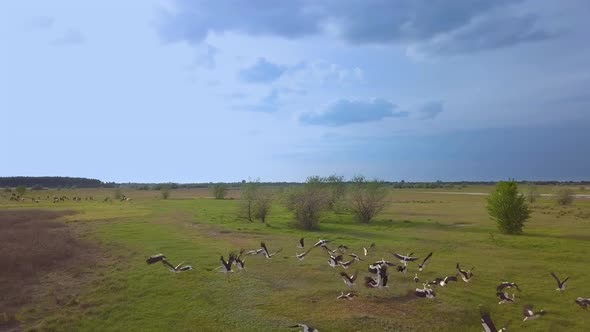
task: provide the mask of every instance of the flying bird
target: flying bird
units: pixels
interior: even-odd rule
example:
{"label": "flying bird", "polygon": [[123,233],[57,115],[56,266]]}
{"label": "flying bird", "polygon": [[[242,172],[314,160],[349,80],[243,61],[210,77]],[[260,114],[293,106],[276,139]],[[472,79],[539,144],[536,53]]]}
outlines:
{"label": "flying bird", "polygon": [[557,283],[558,288],[556,290],[560,291],[564,291],[566,289],[568,280],[569,280],[569,277],[568,277],[562,281],[560,281],[560,280],[555,273],[551,272],[550,273],[556,281]]}
{"label": "flying bird", "polygon": [[302,236],[302,239],[301,237],[297,246],[297,248],[302,249],[305,247],[304,244],[304,239]]}
{"label": "flying bird", "polygon": [[192,270],[192,266],[188,265],[184,265],[184,262],[182,262],[176,266],[174,266],[165,259],[164,260],[163,258],[162,263],[168,266],[170,271],[177,273],[187,271]]}
{"label": "flying bird", "polygon": [[263,248],[259,248],[261,249],[251,250],[248,251],[247,250],[246,255],[258,255],[263,253],[264,249]]}
{"label": "flying bird", "polygon": [[232,267],[232,263],[233,265],[234,258],[233,254],[230,254],[227,261],[225,261],[223,256],[221,256],[220,260],[222,264],[220,268],[222,273],[231,273],[233,272]]}
{"label": "flying bird", "polygon": [[337,267],[342,259],[342,255],[335,256],[331,255],[328,261],[329,265],[334,268],[335,267]]}
{"label": "flying bird", "polygon": [[296,258],[301,261],[305,258],[305,257],[311,250],[312,249],[308,249],[308,250],[302,253],[296,253]]}
{"label": "flying bird", "polygon": [[265,242],[261,242],[261,244],[260,244],[263,250],[262,249],[262,254],[263,254],[265,258],[270,259],[275,255],[283,250],[281,248],[275,252],[271,254],[268,250],[266,245]]}
{"label": "flying bird", "polygon": [[503,282],[499,285],[497,287],[497,292],[502,292],[504,289],[509,288],[515,288],[519,291],[521,291],[519,287],[516,283],[510,282],[505,282],[507,281]]}
{"label": "flying bird", "polygon": [[456,268],[459,272],[462,280],[465,282],[470,282],[471,278],[473,277],[473,273],[471,272],[475,269],[473,267],[469,270],[465,270],[461,269],[459,263],[457,263]]}
{"label": "flying bird", "polygon": [[425,268],[428,261],[433,254],[433,252],[432,252],[430,253],[429,253],[419,266],[419,271],[421,272]]}
{"label": "flying bird", "polygon": [[308,325],[304,324],[296,324],[298,325],[290,326],[288,327],[293,328],[302,328],[301,332],[319,332],[318,330]]}
{"label": "flying bird", "polygon": [[364,247],[363,248],[364,256],[367,256],[368,254],[369,249],[371,249],[375,247],[375,243],[371,243],[371,244],[368,248]]}
{"label": "flying bird", "polygon": [[146,261],[147,264],[154,264],[161,261],[166,260],[166,256],[160,253],[160,254],[153,255],[149,257]]}
{"label": "flying bird", "polygon": [[576,297],[575,303],[579,305],[581,308],[586,309],[587,309],[590,304],[590,298],[586,298],[578,297],[577,299]]}
{"label": "flying bird", "polygon": [[336,248],[342,253],[343,253],[347,252],[345,251],[348,250],[348,247],[344,245],[340,245]]}
{"label": "flying bird", "polygon": [[418,258],[416,257],[412,257],[413,252],[407,255],[403,255],[398,253],[393,253],[394,256],[399,259],[402,264],[406,264],[408,262],[412,262],[418,260]]}
{"label": "flying bird", "polygon": [[439,286],[444,287],[448,284],[448,282],[452,281],[456,282],[458,280],[456,276],[447,276],[443,278],[438,277],[434,279],[436,280],[435,281]]}
{"label": "flying bird", "polygon": [[418,297],[424,298],[433,299],[436,297],[436,293],[430,288],[428,288],[426,282],[424,285],[423,283],[423,288],[416,288],[415,291],[415,295]]}
{"label": "flying bird", "polygon": [[356,261],[362,261],[362,259],[357,255],[353,253],[351,254],[347,255],[351,257]]}
{"label": "flying bird", "polygon": [[339,262],[340,266],[341,266],[345,269],[349,269],[347,268],[354,263],[354,260],[350,260],[345,262],[343,261]]}
{"label": "flying bird", "polygon": [[502,300],[497,304],[514,303],[515,301],[515,294],[513,293],[511,298],[508,293],[504,292],[497,292],[496,295]]}
{"label": "flying bird", "polygon": [[483,327],[485,332],[502,332],[507,331],[507,327],[504,327],[500,329],[497,329],[492,320],[490,316],[489,312],[481,310],[481,323]]}
{"label": "flying bird", "polygon": [[530,305],[525,306],[523,311],[524,317],[523,321],[532,320],[533,320],[537,319],[546,314],[545,310],[535,311],[533,309],[533,305],[528,304]]}
{"label": "flying bird", "polygon": [[416,273],[414,278],[413,279],[415,283],[418,283],[419,282],[419,278],[417,273]]}
{"label": "flying bird", "polygon": [[239,256],[237,257],[236,257],[234,261],[239,270],[244,270],[245,268],[245,261]]}
{"label": "flying bird", "polygon": [[321,239],[313,245],[315,246],[313,247],[324,246],[331,241],[327,240]]}
{"label": "flying bird", "polygon": [[341,292],[341,294],[336,298],[339,299],[344,299],[351,300],[357,295],[353,292],[349,292],[345,294],[343,293],[345,292]]}
{"label": "flying bird", "polygon": [[350,287],[354,286],[354,284],[358,276],[358,271],[356,271],[354,275],[351,276],[349,275],[345,272],[340,272],[340,275],[345,284]]}

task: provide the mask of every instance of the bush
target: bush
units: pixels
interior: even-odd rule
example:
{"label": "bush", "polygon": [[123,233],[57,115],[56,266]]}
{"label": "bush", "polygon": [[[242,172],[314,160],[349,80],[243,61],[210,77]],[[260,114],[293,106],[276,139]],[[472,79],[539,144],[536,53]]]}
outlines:
{"label": "bush", "polygon": [[528,188],[527,186],[526,197],[529,203],[535,203],[538,199],[540,196],[540,195],[537,190],[537,188],[535,184],[529,184]]}
{"label": "bush", "polygon": [[346,193],[346,185],[344,181],[344,176],[331,175],[324,179],[323,180],[327,185],[330,195],[328,203],[329,208],[335,212],[340,212],[344,208],[342,203],[345,197]]}
{"label": "bush", "polygon": [[499,182],[496,186],[495,190],[487,197],[487,209],[490,217],[497,222],[499,230],[505,234],[521,234],[525,223],[530,216],[530,211],[524,197],[518,193],[518,188],[516,182],[512,181],[506,182]]}
{"label": "bush", "polygon": [[253,217],[260,220],[260,221],[265,224],[267,216],[270,212],[272,206],[273,198],[273,192],[269,189],[260,188],[256,192],[252,212]]}
{"label": "bush", "polygon": [[228,191],[228,187],[224,184],[220,183],[216,184],[215,184],[211,187],[211,191],[215,199],[225,199],[225,197]]}
{"label": "bush", "polygon": [[240,187],[240,201],[238,213],[239,217],[247,219],[252,223],[254,216],[254,205],[259,185],[258,180],[253,182],[243,183]]}
{"label": "bush", "polygon": [[309,230],[318,227],[321,214],[328,208],[329,199],[330,197],[321,178],[317,177],[309,177],[304,185],[291,188],[286,194],[286,206],[288,210],[294,213],[294,216],[301,228]]}
{"label": "bush", "polygon": [[16,190],[16,192],[19,196],[23,196],[25,193],[27,189],[26,187],[21,185],[21,186],[16,187],[15,192]]}
{"label": "bush", "polygon": [[573,190],[566,188],[562,189],[560,189],[556,194],[555,196],[557,204],[560,205],[565,206],[570,205],[573,203],[574,199],[574,194]]}
{"label": "bush", "polygon": [[167,187],[162,187],[161,191],[160,189],[160,194],[162,199],[168,199],[170,195],[170,189]]}
{"label": "bush", "polygon": [[114,197],[114,199],[120,200],[123,196],[123,195],[120,189],[116,188],[118,189],[115,189],[113,197]]}
{"label": "bush", "polygon": [[368,181],[362,176],[357,176],[352,180],[352,184],[350,198],[350,207],[357,220],[362,223],[369,223],[385,206],[385,200],[387,197],[388,191],[386,185],[380,181]]}

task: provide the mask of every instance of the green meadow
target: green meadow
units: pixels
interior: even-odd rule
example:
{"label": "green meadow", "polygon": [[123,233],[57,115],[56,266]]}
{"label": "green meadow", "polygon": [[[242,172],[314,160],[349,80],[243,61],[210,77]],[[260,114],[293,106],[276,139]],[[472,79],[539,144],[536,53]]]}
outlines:
{"label": "green meadow", "polygon": [[[590,297],[590,270],[587,256],[590,251],[590,198],[578,198],[571,206],[560,207],[548,196],[531,205],[533,213],[522,235],[501,235],[485,210],[485,195],[447,194],[437,189],[392,189],[385,210],[369,224],[358,224],[351,214],[329,212],[322,216],[318,231],[305,231],[296,227],[292,215],[278,202],[274,203],[266,224],[238,218],[239,195],[234,191],[228,196],[235,199],[216,200],[209,198],[206,189],[172,189],[170,199],[161,199],[157,191],[122,190],[132,201],[102,202],[114,189],[88,190],[69,190],[28,192],[25,197],[41,197],[41,203],[0,200],[0,210],[73,210],[77,212],[60,218],[79,239],[96,245],[100,252],[94,262],[77,264],[76,273],[40,274],[32,300],[24,302],[16,314],[20,329],[40,331],[289,331],[290,324],[307,323],[321,331],[482,331],[478,305],[488,307],[498,328],[510,321],[509,331],[585,331],[590,323],[590,311],[582,309],[573,302],[578,297]],[[367,263],[383,258],[396,262],[391,252],[410,253],[421,258],[434,251],[430,264],[419,276],[422,281],[454,274],[457,261],[467,268],[475,267],[473,280],[469,283],[459,282],[435,290],[438,296],[433,300],[414,297],[413,291],[417,286],[412,279],[418,267],[412,263],[406,275],[391,269],[389,287],[385,289],[366,289],[360,279],[353,288],[359,296],[349,301],[335,298],[348,289],[339,276],[341,269],[328,266],[326,253],[316,248],[302,261],[295,259],[297,241],[304,236],[308,247],[320,238],[332,240],[332,248],[342,244],[349,247],[348,253],[362,254],[362,248],[374,242],[376,246],[363,261],[353,264],[346,272],[368,276]],[[217,271],[220,256],[243,249],[257,249],[264,240],[272,252],[282,247],[282,252],[269,260],[259,256],[246,256],[246,271],[237,271],[227,276]],[[184,261],[195,269],[175,275],[159,264],[147,266],[145,258],[162,252],[174,263]],[[516,282],[523,290],[516,293],[517,303],[499,305],[495,288],[502,281]],[[549,313],[538,320],[523,322],[522,309],[528,303]],[[52,203],[44,197],[53,195],[94,196],[94,201]],[[568,289],[562,293],[558,292],[550,271],[570,280]],[[449,190],[455,192],[489,192],[491,187],[480,186]],[[554,188],[539,187],[540,193],[552,193]]]}

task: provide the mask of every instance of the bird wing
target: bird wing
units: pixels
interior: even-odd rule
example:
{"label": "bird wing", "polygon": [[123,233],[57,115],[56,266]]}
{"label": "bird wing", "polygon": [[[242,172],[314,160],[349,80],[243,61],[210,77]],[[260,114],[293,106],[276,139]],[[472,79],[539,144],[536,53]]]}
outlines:
{"label": "bird wing", "polygon": [[551,272],[550,273],[552,276],[556,281],[559,287],[561,284],[561,282],[555,273]]}
{"label": "bird wing", "polygon": [[169,267],[173,270],[176,270],[176,268],[170,263],[165,259],[163,259],[161,260],[163,264],[168,266]]}
{"label": "bird wing", "polygon": [[367,256],[368,252],[367,248],[365,248],[363,247],[364,256]]}
{"label": "bird wing", "polygon": [[304,238],[301,238],[299,241],[300,244],[303,249],[304,246]]}
{"label": "bird wing", "polygon": [[260,244],[263,250],[263,252],[265,255],[266,256],[270,255],[269,254],[268,250],[266,246],[265,242],[261,242],[261,244]]}
{"label": "bird wing", "polygon": [[529,317],[533,315],[534,314],[532,308],[533,310],[533,306],[532,305],[528,305],[524,307],[523,313],[525,317]]}
{"label": "bird wing", "polygon": [[446,276],[444,280],[445,282],[445,283],[449,281],[455,281],[455,282],[457,281],[457,277],[455,276],[447,276],[447,278]]}
{"label": "bird wing", "polygon": [[497,330],[489,314],[490,313],[482,313],[481,318],[482,325],[484,328],[485,332],[497,332]]}
{"label": "bird wing", "polygon": [[406,258],[406,256],[396,253],[392,254],[399,259],[401,260],[405,260]]}
{"label": "bird wing", "polygon": [[421,266],[425,266],[427,262],[433,254],[433,252],[432,252],[430,253],[429,253],[423,261],[421,265]]}

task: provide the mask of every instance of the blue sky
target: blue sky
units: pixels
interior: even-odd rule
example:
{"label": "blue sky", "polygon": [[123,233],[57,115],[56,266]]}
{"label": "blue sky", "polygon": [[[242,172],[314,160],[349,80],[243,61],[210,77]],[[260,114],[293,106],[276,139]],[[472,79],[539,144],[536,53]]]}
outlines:
{"label": "blue sky", "polygon": [[310,175],[356,175],[406,181],[529,179],[589,180],[590,164],[590,4],[586,1],[383,0],[203,1],[4,1],[0,3],[0,114],[3,142],[0,176],[27,175],[89,176],[106,181],[173,182],[237,181],[254,177],[266,181],[299,181]]}

